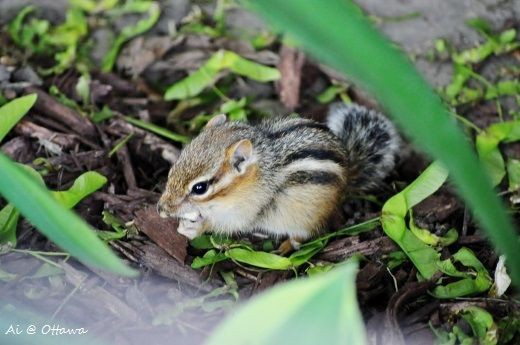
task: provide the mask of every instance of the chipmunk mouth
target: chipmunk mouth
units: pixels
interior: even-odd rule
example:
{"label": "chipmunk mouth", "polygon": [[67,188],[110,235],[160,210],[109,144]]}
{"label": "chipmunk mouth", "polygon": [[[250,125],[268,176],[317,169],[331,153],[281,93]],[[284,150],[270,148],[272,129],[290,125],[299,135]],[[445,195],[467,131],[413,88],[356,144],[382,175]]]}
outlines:
{"label": "chipmunk mouth", "polygon": [[178,215],[177,218],[179,218],[179,220],[187,220],[193,223],[197,222],[201,222],[204,218],[199,211],[191,211],[190,212],[186,212]]}

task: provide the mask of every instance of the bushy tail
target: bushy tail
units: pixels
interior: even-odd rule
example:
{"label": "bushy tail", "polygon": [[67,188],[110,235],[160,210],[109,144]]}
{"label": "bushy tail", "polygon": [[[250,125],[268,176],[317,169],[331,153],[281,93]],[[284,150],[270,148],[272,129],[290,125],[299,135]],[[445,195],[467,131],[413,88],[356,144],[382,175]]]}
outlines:
{"label": "bushy tail", "polygon": [[346,105],[342,103],[336,103],[331,106],[327,119],[327,124],[331,131],[339,137],[343,143],[347,153],[348,175],[348,187],[350,191],[366,191],[376,188],[394,167],[401,142],[400,138],[393,124],[380,113],[355,104]]}

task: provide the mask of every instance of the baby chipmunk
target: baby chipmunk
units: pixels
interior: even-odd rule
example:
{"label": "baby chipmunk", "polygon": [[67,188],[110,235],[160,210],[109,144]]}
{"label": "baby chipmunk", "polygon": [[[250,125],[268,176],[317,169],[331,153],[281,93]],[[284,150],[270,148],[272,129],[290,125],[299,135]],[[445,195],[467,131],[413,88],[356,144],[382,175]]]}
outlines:
{"label": "baby chipmunk", "polygon": [[240,122],[228,122],[224,114],[211,119],[199,135],[188,144],[170,170],[165,190],[157,206],[161,217],[177,217],[179,221],[178,232],[191,239],[205,232],[232,234],[261,231],[275,237],[287,236],[294,246],[324,230],[330,216],[339,209],[344,194],[370,190],[377,186],[394,167],[400,139],[393,124],[382,115],[358,105],[333,104],[329,112],[326,125],[309,119],[297,118],[284,118],[267,120],[255,126]]}

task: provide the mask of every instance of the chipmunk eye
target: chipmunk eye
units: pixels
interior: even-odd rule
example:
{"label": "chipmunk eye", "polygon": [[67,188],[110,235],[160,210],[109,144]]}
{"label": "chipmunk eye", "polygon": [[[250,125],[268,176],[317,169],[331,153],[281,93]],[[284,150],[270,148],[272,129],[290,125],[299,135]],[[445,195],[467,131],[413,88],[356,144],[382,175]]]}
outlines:
{"label": "chipmunk eye", "polygon": [[192,186],[191,192],[194,194],[201,195],[205,193],[207,191],[208,187],[208,182],[199,182]]}

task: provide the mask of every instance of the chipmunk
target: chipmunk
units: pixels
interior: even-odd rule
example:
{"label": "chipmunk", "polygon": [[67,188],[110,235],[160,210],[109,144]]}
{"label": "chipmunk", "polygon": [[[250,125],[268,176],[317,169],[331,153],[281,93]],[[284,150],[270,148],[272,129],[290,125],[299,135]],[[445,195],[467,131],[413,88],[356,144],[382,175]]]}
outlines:
{"label": "chipmunk", "polygon": [[377,186],[393,168],[400,142],[399,136],[393,124],[382,115],[358,105],[338,104],[331,105],[327,118],[327,125],[303,118],[287,118],[268,120],[254,126],[241,122],[228,122],[225,115],[218,115],[209,121],[199,135],[188,144],[170,170],[165,190],[157,206],[160,217],[177,217],[179,221],[178,232],[191,239],[207,231],[229,234],[244,233],[260,230],[276,237],[287,236],[294,249],[303,241],[323,231],[328,219],[338,208],[345,193],[368,191]]}

